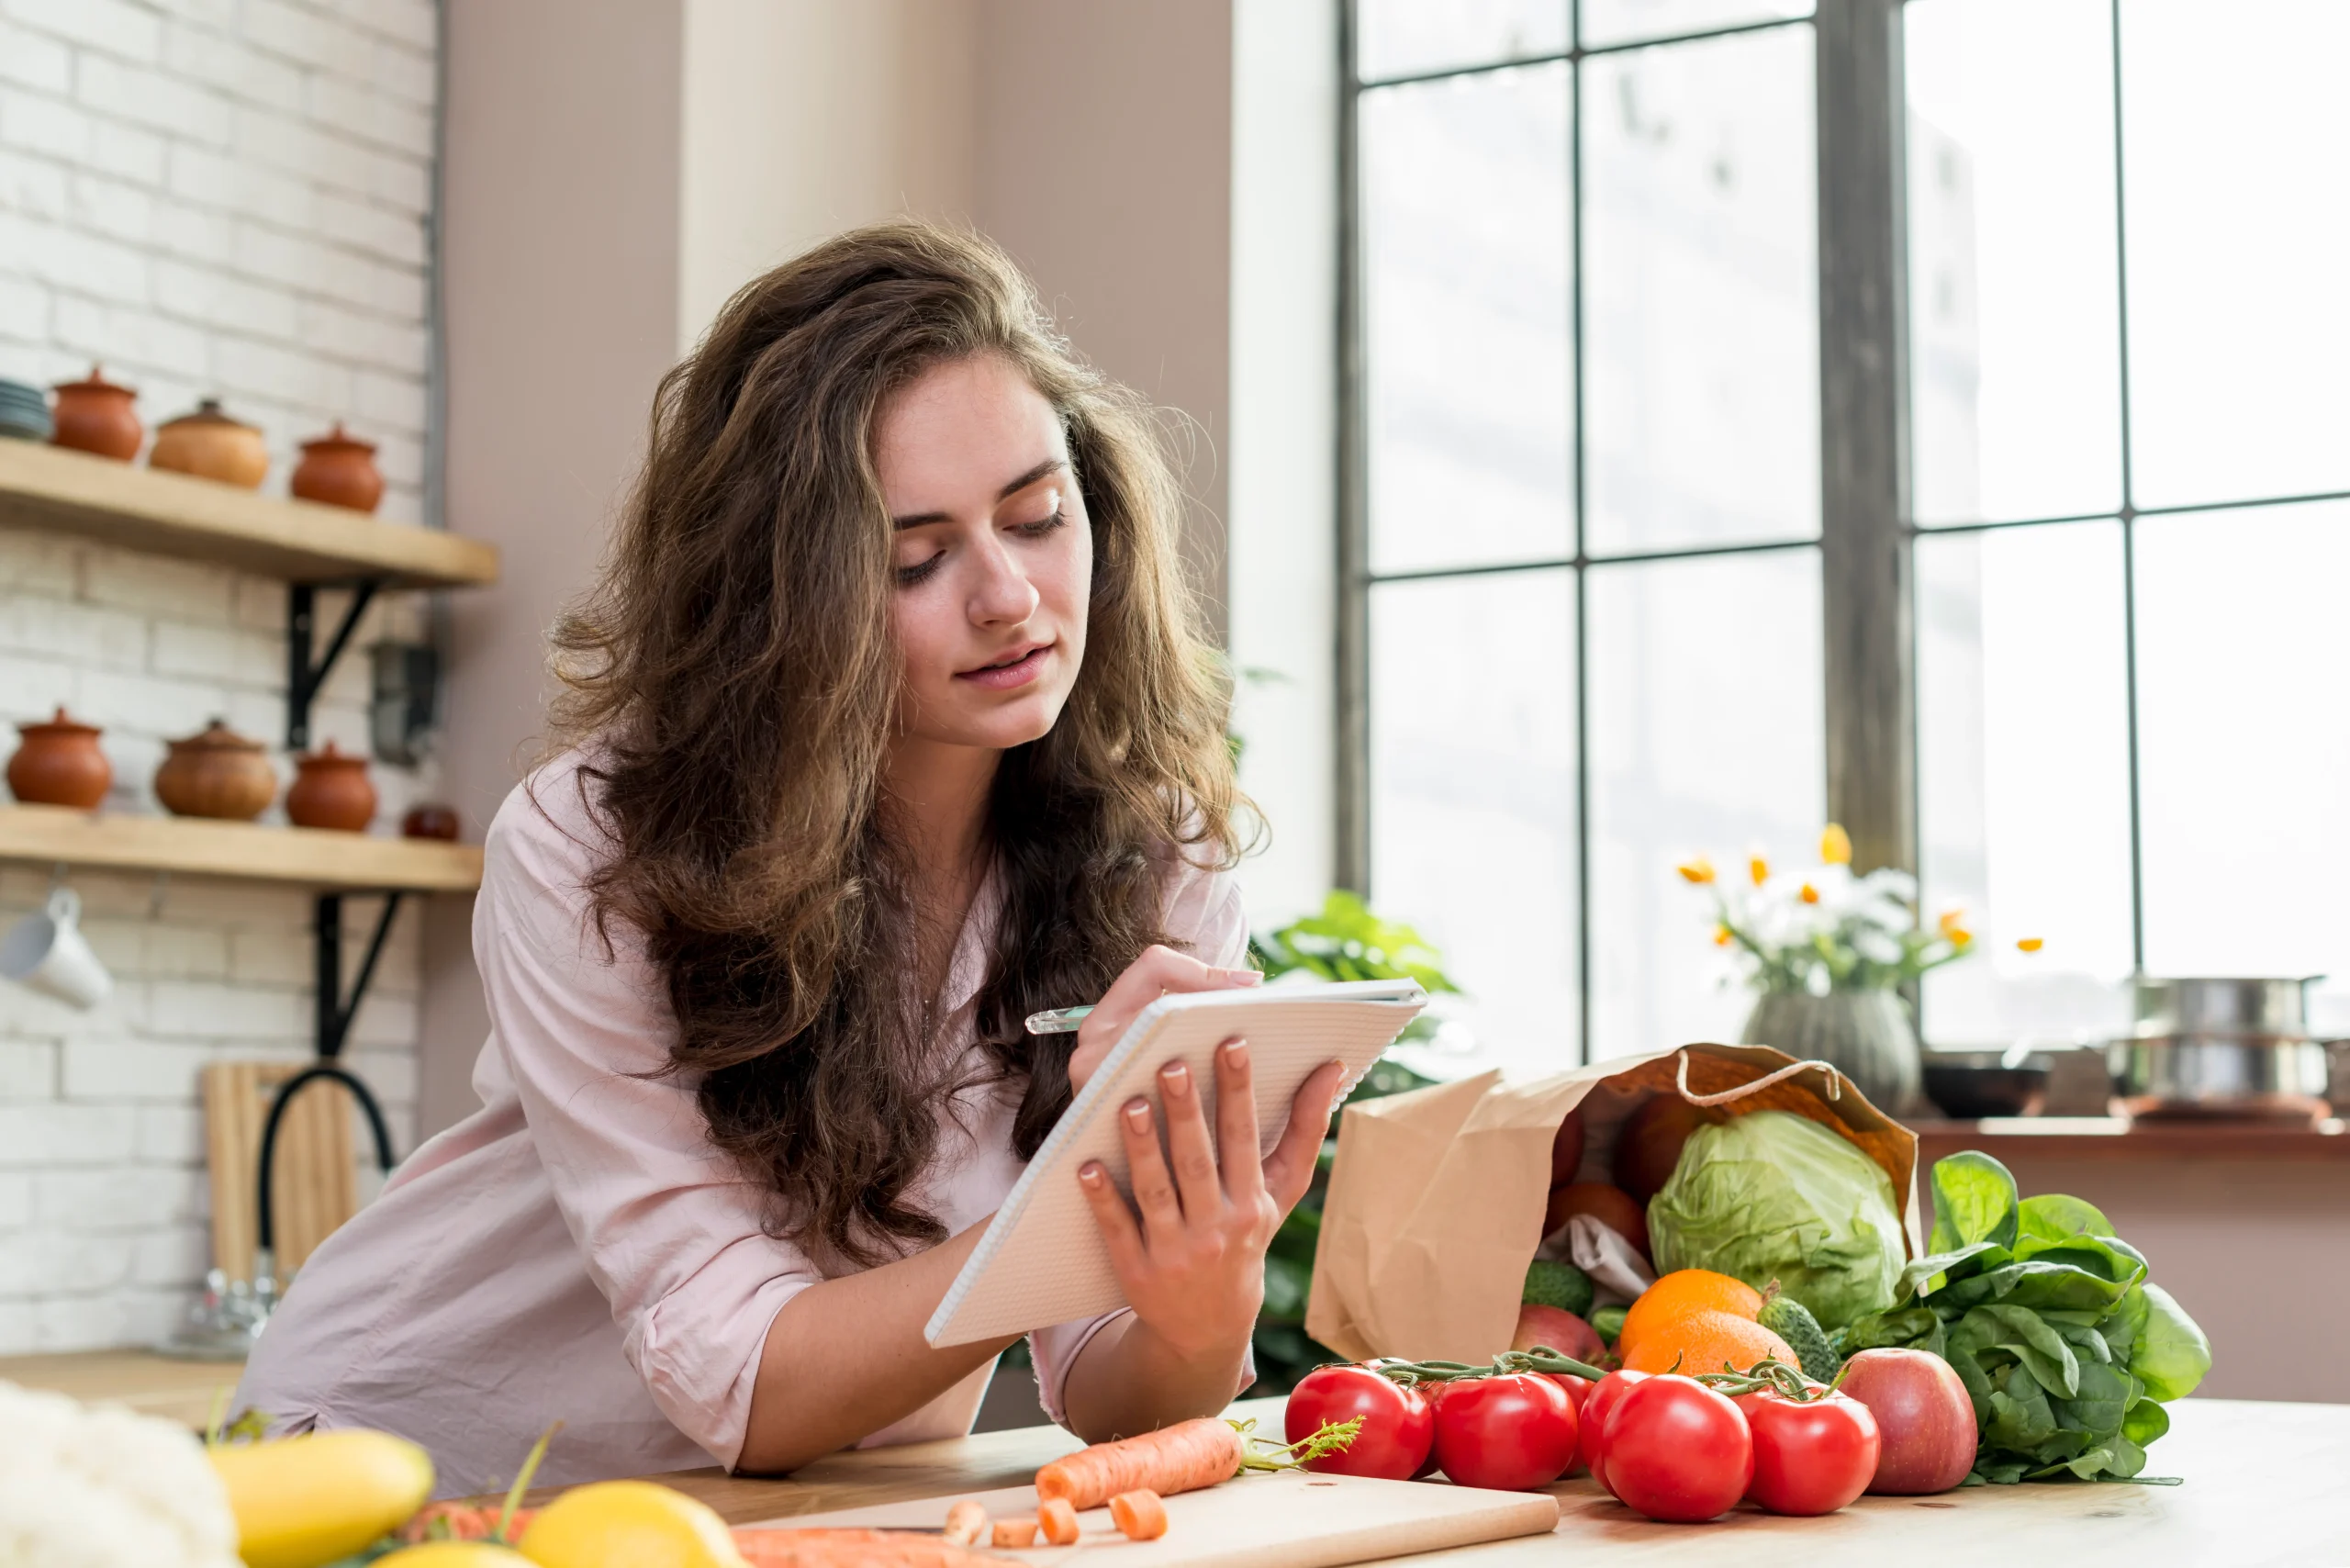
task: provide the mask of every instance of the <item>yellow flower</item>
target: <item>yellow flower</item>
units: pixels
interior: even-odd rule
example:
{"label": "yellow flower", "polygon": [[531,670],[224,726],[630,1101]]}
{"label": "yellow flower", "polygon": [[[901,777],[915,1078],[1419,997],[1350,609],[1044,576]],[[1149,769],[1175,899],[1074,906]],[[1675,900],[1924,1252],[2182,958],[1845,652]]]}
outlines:
{"label": "yellow flower", "polygon": [[1718,924],[1713,940],[1717,946],[1725,946],[1731,945],[1734,938],[1730,928],[1724,924]]}
{"label": "yellow flower", "polygon": [[1948,936],[1963,928],[1964,912],[1962,907],[1954,906],[1938,915],[1938,928],[1943,935]]}
{"label": "yellow flower", "polygon": [[2027,953],[2037,953],[2044,947],[2044,939],[2037,936],[2020,938],[2015,945],[2020,951]]}
{"label": "yellow flower", "polygon": [[1973,935],[1962,925],[1953,924],[1942,926],[1942,935],[1954,947],[1963,948],[1971,946],[1974,940]]}
{"label": "yellow flower", "polygon": [[1820,857],[1825,865],[1849,865],[1852,859],[1852,846],[1849,835],[1840,824],[1830,823],[1823,831],[1820,843]]}
{"label": "yellow flower", "polygon": [[1716,879],[1716,871],[1709,859],[1701,855],[1679,865],[1676,869],[1684,880],[1692,884],[1702,885],[1713,883]]}
{"label": "yellow flower", "polygon": [[1749,865],[1750,875],[1752,884],[1758,887],[1762,886],[1768,879],[1769,869],[1767,859],[1759,853],[1750,855]]}
{"label": "yellow flower", "polygon": [[1817,888],[1807,882],[1801,886],[1799,896],[1804,903],[1817,905],[1820,901],[1821,895]]}

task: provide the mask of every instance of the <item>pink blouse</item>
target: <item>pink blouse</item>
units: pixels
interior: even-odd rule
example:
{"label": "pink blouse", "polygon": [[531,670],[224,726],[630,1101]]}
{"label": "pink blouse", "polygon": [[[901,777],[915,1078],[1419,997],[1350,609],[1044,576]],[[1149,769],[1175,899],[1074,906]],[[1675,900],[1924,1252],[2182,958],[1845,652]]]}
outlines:
{"label": "pink blouse", "polygon": [[[309,1258],[249,1361],[236,1401],[268,1413],[279,1431],[364,1426],[408,1436],[432,1453],[440,1496],[508,1485],[538,1433],[557,1417],[565,1422],[539,1477],[548,1484],[734,1462],[742,1445],[763,1340],[779,1307],[826,1274],[802,1249],[763,1232],[763,1193],[711,1146],[689,1081],[659,1075],[677,1030],[664,985],[633,934],[614,921],[610,952],[592,925],[583,882],[610,841],[583,799],[576,756],[551,763],[509,795],[488,833],[473,939],[492,1024],[472,1079],[483,1108],[416,1149],[371,1204]],[[918,1186],[918,1199],[953,1232],[987,1218],[1022,1172],[1009,1138],[1021,1085],[999,1083],[964,1092],[962,1107],[940,1105],[941,1154]],[[1246,927],[1236,880],[1171,860],[1163,929],[1206,963],[1244,963]],[[1000,896],[990,882],[960,933],[943,995],[942,1038],[975,1052],[974,1008]],[[920,1441],[967,1433],[993,1370],[990,1364],[859,1446]],[[1043,1403],[1058,1420],[1068,1367],[1107,1317],[1040,1328],[1030,1337]]]}

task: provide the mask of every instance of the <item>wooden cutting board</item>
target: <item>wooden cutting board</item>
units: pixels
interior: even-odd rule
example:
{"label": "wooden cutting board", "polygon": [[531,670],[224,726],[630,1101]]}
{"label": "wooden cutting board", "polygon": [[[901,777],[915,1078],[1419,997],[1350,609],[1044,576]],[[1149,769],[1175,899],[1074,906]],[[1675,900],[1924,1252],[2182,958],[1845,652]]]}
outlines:
{"label": "wooden cutting board", "polygon": [[[355,1108],[348,1090],[330,1080],[308,1084],[289,1104],[280,1126],[273,1170],[273,1209],[277,1273],[282,1283],[331,1232],[356,1212],[359,1200],[352,1122]],[[271,1100],[278,1085],[311,1063],[242,1060],[210,1063],[203,1070],[215,1263],[232,1280],[250,1282],[258,1228],[256,1189],[260,1145]]]}
{"label": "wooden cutting board", "polygon": [[[1168,1534],[1155,1541],[1130,1543],[1115,1532],[1106,1507],[1082,1513],[1078,1543],[994,1553],[1044,1568],[1070,1563],[1079,1553],[1089,1554],[1085,1568],[1326,1568],[1550,1531],[1559,1520],[1558,1502],[1550,1495],[1478,1490],[1432,1483],[1397,1482],[1289,1472],[1246,1474],[1213,1488],[1168,1497]],[[854,1526],[936,1529],[943,1521],[950,1496],[765,1521],[784,1529]],[[1033,1485],[973,1494],[993,1518],[1034,1517],[1038,1503]]]}

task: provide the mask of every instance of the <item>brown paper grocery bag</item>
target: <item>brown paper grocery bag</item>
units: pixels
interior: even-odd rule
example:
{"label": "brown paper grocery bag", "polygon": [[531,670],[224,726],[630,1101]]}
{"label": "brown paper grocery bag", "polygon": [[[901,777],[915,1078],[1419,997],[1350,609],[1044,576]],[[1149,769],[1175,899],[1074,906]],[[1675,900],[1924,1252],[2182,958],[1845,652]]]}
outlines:
{"label": "brown paper grocery bag", "polygon": [[[1683,1073],[1693,1097],[1733,1092],[1799,1064],[1771,1047],[1699,1044],[1653,1055],[1621,1057],[1528,1083],[1505,1084],[1498,1071],[1347,1107],[1321,1224],[1305,1327],[1313,1338],[1352,1361],[1382,1356],[1482,1361],[1510,1344],[1528,1264],[1541,1242],[1553,1136],[1569,1112],[1584,1107],[1584,1179],[1605,1171],[1619,1128],[1634,1109],[1657,1093],[1677,1094]],[[1771,1108],[1807,1116],[1852,1141],[1885,1169],[1904,1212],[1908,1254],[1918,1256],[1923,1245],[1915,1185],[1916,1137],[1822,1064],[1813,1064],[1719,1105],[1731,1116]]]}

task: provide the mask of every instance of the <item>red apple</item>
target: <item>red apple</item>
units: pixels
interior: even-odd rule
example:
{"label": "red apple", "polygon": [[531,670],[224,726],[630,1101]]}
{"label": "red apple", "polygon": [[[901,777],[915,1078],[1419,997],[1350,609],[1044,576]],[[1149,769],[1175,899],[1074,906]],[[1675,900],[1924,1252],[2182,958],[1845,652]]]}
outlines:
{"label": "red apple", "polygon": [[1977,1427],[1973,1405],[1963,1382],[1948,1362],[1928,1351],[1907,1349],[1874,1349],[1858,1352],[1848,1361],[1840,1385],[1841,1392],[1869,1407],[1881,1435],[1881,1450],[1875,1474],[1867,1490],[1874,1494],[1915,1495],[1944,1492],[1959,1484],[1970,1472],[1977,1448]]}
{"label": "red apple", "polygon": [[1645,1260],[1650,1256],[1648,1229],[1643,1206],[1620,1189],[1606,1182],[1579,1182],[1553,1189],[1550,1194],[1544,1223],[1544,1237],[1555,1236],[1575,1214],[1591,1214],[1630,1243]]}
{"label": "red apple", "polygon": [[1510,1349],[1529,1350],[1541,1345],[1587,1364],[1598,1365],[1606,1353],[1603,1340],[1583,1318],[1562,1309],[1528,1303],[1521,1305]]}

